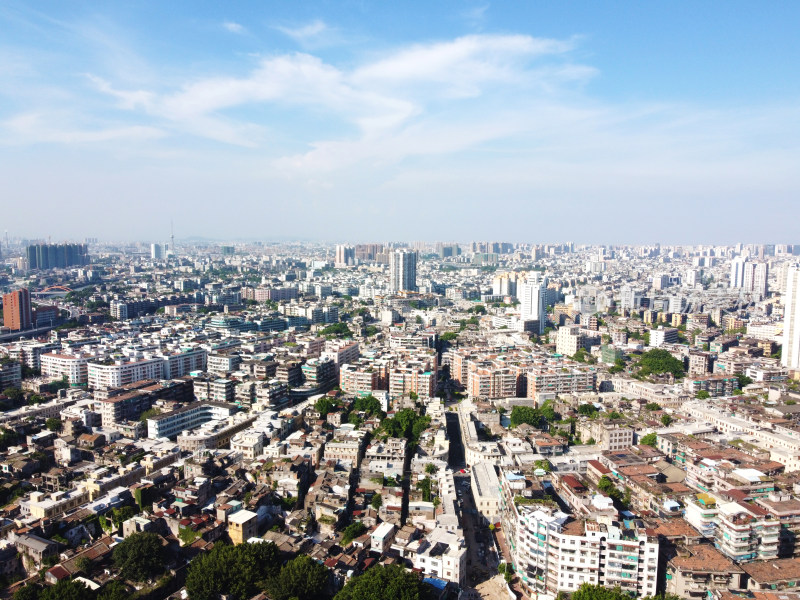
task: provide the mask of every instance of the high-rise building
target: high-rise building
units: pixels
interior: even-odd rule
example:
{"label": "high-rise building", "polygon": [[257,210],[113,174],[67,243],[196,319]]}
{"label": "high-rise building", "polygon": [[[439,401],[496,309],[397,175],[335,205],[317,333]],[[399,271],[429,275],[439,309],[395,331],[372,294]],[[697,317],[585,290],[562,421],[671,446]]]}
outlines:
{"label": "high-rise building", "polygon": [[769,275],[768,263],[764,262],[746,263],[744,271],[744,281],[743,288],[747,291],[757,295],[763,298],[766,297],[768,289],[768,273]]}
{"label": "high-rise building", "polygon": [[417,256],[416,252],[403,249],[397,249],[392,251],[389,257],[390,274],[389,275],[389,289],[392,292],[405,291],[417,291],[416,276]]}
{"label": "high-rise building", "polygon": [[794,266],[787,271],[787,280],[786,291],[782,299],[784,307],[784,321],[781,360],[782,365],[790,369],[800,369],[800,267]]}
{"label": "high-rise building", "polygon": [[27,329],[32,326],[32,314],[29,290],[23,288],[3,295],[3,307],[4,325],[13,331],[17,331]]}
{"label": "high-rise building", "polygon": [[731,262],[730,287],[740,289],[744,292],[751,293],[759,296],[763,298],[767,295],[768,289],[767,285],[769,272],[768,263],[764,262],[753,262],[745,258],[738,257]]}
{"label": "high-rise building", "polygon": [[337,245],[335,251],[335,267],[340,268],[352,265],[355,263],[355,247],[344,245]]}
{"label": "high-rise building", "polygon": [[151,245],[150,250],[151,260],[162,260],[164,256],[163,245],[155,243]]}
{"label": "high-rise building", "polygon": [[89,258],[86,244],[34,244],[27,247],[26,254],[29,269],[40,269],[63,268],[71,266],[89,265]]}
{"label": "high-rise building", "polygon": [[730,288],[741,288],[744,284],[744,267],[747,261],[746,258],[738,257],[731,261],[730,281]]}
{"label": "high-rise building", "polygon": [[518,296],[520,301],[521,319],[523,321],[537,320],[539,324],[538,333],[540,334],[544,333],[547,317],[547,278],[542,276],[538,273],[534,273],[529,275],[525,282],[518,285]]}

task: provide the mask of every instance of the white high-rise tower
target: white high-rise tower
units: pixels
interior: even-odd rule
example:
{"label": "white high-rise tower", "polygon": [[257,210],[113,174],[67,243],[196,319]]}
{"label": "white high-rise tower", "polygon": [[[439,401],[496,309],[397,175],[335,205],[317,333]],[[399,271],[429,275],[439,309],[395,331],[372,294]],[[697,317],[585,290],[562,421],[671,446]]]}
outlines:
{"label": "white high-rise tower", "polygon": [[417,291],[416,279],[417,253],[413,251],[402,249],[398,249],[391,252],[389,258],[390,273],[389,274],[389,292],[410,291]]}
{"label": "white high-rise tower", "polygon": [[538,320],[539,324],[538,333],[540,334],[544,333],[546,323],[547,315],[546,309],[547,305],[547,279],[537,272],[529,275],[524,283],[518,286],[518,297],[520,301],[521,317],[522,321],[531,320]]}
{"label": "white high-rise tower", "polygon": [[782,365],[790,369],[800,369],[800,268],[796,264],[788,269],[786,290],[782,299],[784,306],[784,322],[781,359]]}

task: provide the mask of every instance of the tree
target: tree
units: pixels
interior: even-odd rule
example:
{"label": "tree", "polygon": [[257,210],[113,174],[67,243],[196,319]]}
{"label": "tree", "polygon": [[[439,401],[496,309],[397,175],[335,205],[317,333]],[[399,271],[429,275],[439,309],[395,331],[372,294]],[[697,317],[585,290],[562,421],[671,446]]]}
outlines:
{"label": "tree", "polygon": [[379,510],[382,505],[382,495],[377,493],[373,495],[371,502],[371,506],[377,511]]}
{"label": "tree", "polygon": [[438,470],[438,467],[433,463],[428,463],[425,468],[425,473],[431,475],[436,474]]}
{"label": "tree", "polygon": [[386,566],[379,564],[368,569],[365,573],[350,580],[334,598],[334,600],[373,600],[377,598],[390,598],[394,600],[423,600],[428,594],[428,586],[421,581],[416,575],[397,565]]}
{"label": "tree", "polygon": [[45,424],[47,429],[53,432],[57,432],[61,430],[62,425],[61,420],[55,417],[52,417],[47,419]]}
{"label": "tree", "polygon": [[283,567],[278,575],[268,580],[265,588],[273,600],[288,600],[292,598],[299,600],[311,600],[324,596],[323,592],[327,584],[329,575],[328,569],[307,555],[301,555],[291,560]]}
{"label": "tree", "polygon": [[3,390],[2,394],[8,398],[15,403],[19,403],[23,399],[24,395],[21,389],[12,387],[10,387]]}
{"label": "tree", "polygon": [[135,507],[129,506],[123,506],[119,508],[114,508],[112,511],[112,522],[115,527],[120,527],[122,523],[135,516],[138,512]]}
{"label": "tree", "polygon": [[335,408],[335,404],[329,399],[325,397],[322,397],[315,403],[314,407],[320,414],[323,419]]}
{"label": "tree", "polygon": [[510,418],[510,424],[512,428],[516,427],[521,424],[525,423],[537,428],[541,427],[542,420],[542,416],[539,410],[535,408],[527,406],[513,406]]}
{"label": "tree", "polygon": [[671,373],[677,378],[683,377],[684,373],[683,362],[675,358],[666,350],[655,348],[643,354],[639,362],[639,375],[646,376],[653,374],[658,374]]}
{"label": "tree", "polygon": [[552,466],[548,459],[543,459],[534,461],[534,465],[536,469],[541,469],[548,473],[552,472]]}
{"label": "tree", "polygon": [[113,558],[115,566],[120,569],[121,576],[125,579],[141,582],[153,579],[164,571],[164,552],[160,536],[149,532],[142,532],[131,535],[116,546],[113,553]]}
{"label": "tree", "polygon": [[220,594],[225,593],[233,600],[246,600],[258,593],[267,580],[278,575],[281,562],[280,552],[274,543],[246,543],[233,546],[223,543],[217,543],[211,551],[198,555],[189,566],[185,584],[189,597],[193,600],[218,600]]}
{"label": "tree", "polygon": [[706,399],[710,398],[710,394],[708,391],[704,390],[700,390],[696,393],[695,397],[698,399]]}
{"label": "tree", "polygon": [[418,399],[419,397],[417,393],[413,391],[412,391],[410,392],[409,393],[409,399],[413,401],[419,400]]}
{"label": "tree", "polygon": [[645,409],[651,412],[653,412],[658,411],[662,409],[661,405],[655,402],[650,402],[645,405]]}
{"label": "tree", "polygon": [[608,419],[611,420],[623,419],[624,415],[616,411],[612,411],[612,412],[608,414]]}
{"label": "tree", "polygon": [[456,340],[458,338],[458,334],[454,332],[445,332],[445,333],[441,335],[439,339],[443,342],[448,342]]}
{"label": "tree", "polygon": [[352,333],[347,324],[343,323],[335,323],[326,327],[320,331],[321,334],[327,336],[340,337],[351,337]]}
{"label": "tree", "polygon": [[740,390],[742,388],[743,388],[748,385],[752,384],[753,382],[752,378],[749,377],[743,374],[742,374],[737,375],[737,377]]}
{"label": "tree", "polygon": [[668,426],[673,422],[673,418],[669,415],[665,414],[661,416],[661,421],[664,426]]}
{"label": "tree", "polygon": [[76,560],[75,565],[77,569],[85,574],[90,575],[92,568],[92,562],[89,558],[85,556],[81,556]]}
{"label": "tree", "polygon": [[39,594],[39,590],[36,586],[32,584],[28,584],[21,588],[16,591],[13,597],[13,600],[38,600]]}
{"label": "tree", "polygon": [[56,585],[44,589],[38,596],[39,600],[91,600],[95,598],[95,592],[86,587],[82,582],[68,579],[60,580]]}
{"label": "tree", "polygon": [[161,411],[157,407],[153,407],[149,409],[142,412],[140,416],[139,421],[143,423],[146,423],[148,419],[152,418],[159,415]]}
{"label": "tree", "polygon": [[630,596],[622,592],[619,587],[611,588],[607,588],[601,585],[596,585],[585,583],[571,595],[571,600],[630,600]]}
{"label": "tree", "polygon": [[126,585],[122,582],[118,580],[112,580],[101,589],[98,596],[98,600],[128,600],[130,593]]}
{"label": "tree", "polygon": [[[343,531],[342,540],[342,546],[348,546],[352,540],[361,536],[367,532],[367,528],[361,521],[357,521],[347,526]],[[376,497],[380,498],[380,494],[376,494],[373,498]]]}
{"label": "tree", "polygon": [[589,403],[585,403],[580,405],[576,411],[583,416],[592,417],[599,411],[594,405]]}
{"label": "tree", "polygon": [[643,436],[640,440],[640,445],[647,445],[652,447],[656,447],[657,441],[657,436],[655,432]]}

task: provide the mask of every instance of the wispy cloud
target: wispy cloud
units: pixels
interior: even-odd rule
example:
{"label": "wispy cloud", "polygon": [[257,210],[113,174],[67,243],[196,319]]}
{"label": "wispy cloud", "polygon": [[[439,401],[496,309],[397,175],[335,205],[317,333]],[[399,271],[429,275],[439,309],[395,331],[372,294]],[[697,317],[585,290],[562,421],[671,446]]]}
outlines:
{"label": "wispy cloud", "polygon": [[236,22],[230,21],[224,21],[221,26],[226,30],[231,33],[238,34],[243,34],[247,32],[246,28],[242,25]]}
{"label": "wispy cloud", "polygon": [[478,5],[461,11],[460,15],[471,27],[480,27],[484,22],[486,17],[486,13],[490,6],[488,3],[486,4]]}
{"label": "wispy cloud", "polygon": [[330,26],[324,21],[320,19],[316,19],[308,23],[299,26],[277,25],[273,27],[291,39],[301,47],[306,50],[316,50],[332,46],[336,46],[348,43],[353,40],[347,40],[339,29]]}

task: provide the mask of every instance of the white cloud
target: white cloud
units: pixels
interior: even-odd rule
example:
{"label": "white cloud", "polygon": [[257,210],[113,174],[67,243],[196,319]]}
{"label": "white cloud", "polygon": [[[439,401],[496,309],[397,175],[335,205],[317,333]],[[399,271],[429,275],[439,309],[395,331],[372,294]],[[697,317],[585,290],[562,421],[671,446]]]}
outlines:
{"label": "white cloud", "polygon": [[246,28],[242,25],[238,23],[230,21],[226,21],[221,25],[224,29],[231,33],[238,34],[242,34],[246,33]]}
{"label": "white cloud", "polygon": [[49,115],[32,112],[17,115],[10,119],[0,122],[0,131],[5,132],[1,137],[3,145],[23,145],[45,143],[72,144],[79,144],[115,141],[146,141],[158,139],[164,137],[165,133],[158,128],[138,125],[132,126],[79,129],[65,125],[73,119],[67,115]]}
{"label": "white cloud", "polygon": [[305,46],[317,42],[325,35],[329,34],[333,31],[324,21],[317,19],[306,25],[298,27],[275,26],[276,29],[294,40],[298,43]]}

